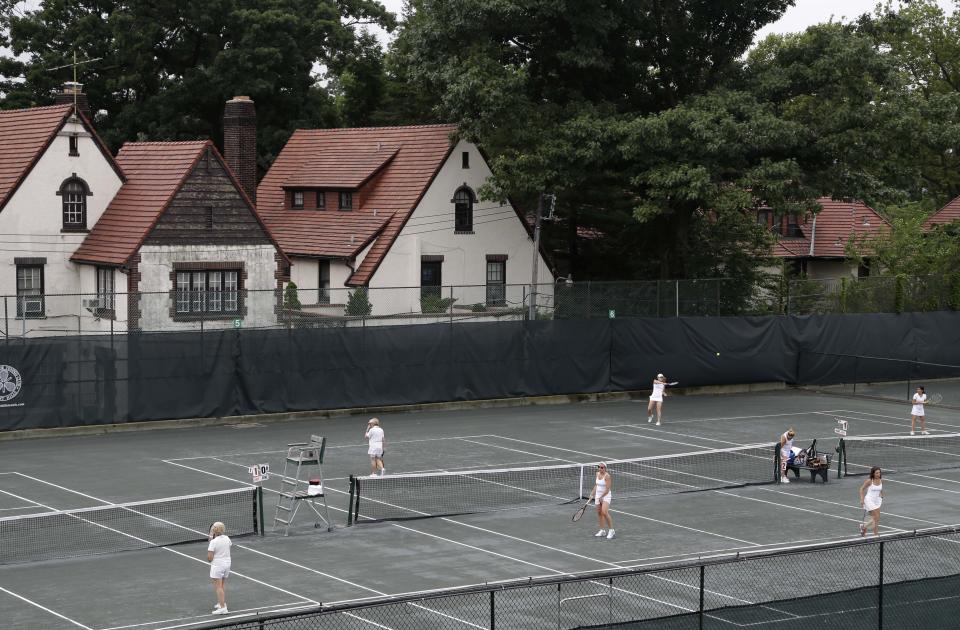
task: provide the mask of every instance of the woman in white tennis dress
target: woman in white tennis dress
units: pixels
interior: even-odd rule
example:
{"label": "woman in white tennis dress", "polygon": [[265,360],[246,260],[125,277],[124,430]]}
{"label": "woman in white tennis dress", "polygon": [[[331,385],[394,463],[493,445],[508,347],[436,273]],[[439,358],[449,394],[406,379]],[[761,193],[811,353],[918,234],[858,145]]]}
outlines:
{"label": "woman in white tennis dress", "polygon": [[918,386],[915,393],[912,398],[911,425],[911,435],[915,435],[915,431],[916,425],[919,420],[921,434],[925,435],[929,434],[925,427],[925,412],[924,405],[928,399],[923,386]]}
{"label": "woman in white tennis dress", "polygon": [[654,380],[652,387],[652,393],[649,398],[648,409],[648,422],[652,422],[653,418],[653,410],[656,409],[657,420],[656,425],[661,426],[661,419],[663,399],[665,394],[666,378],[661,372]]}
{"label": "woman in white tennis dress", "polygon": [[780,463],[781,483],[790,483],[786,473],[786,468],[792,453],[793,444],[796,434],[795,428],[791,427],[780,437],[779,443],[780,447]]}
{"label": "woman in white tennis dress", "polygon": [[597,537],[605,537],[612,540],[615,536],[615,532],[609,510],[612,497],[611,493],[612,487],[612,479],[608,471],[605,463],[600,463],[597,470],[595,484],[594,488],[591,494],[595,501],[600,529],[595,535]]}
{"label": "woman in white tennis dress", "polygon": [[212,525],[209,535],[209,541],[207,559],[210,564],[210,574],[218,601],[211,614],[220,615],[228,613],[227,605],[225,601],[225,583],[231,568],[231,554],[230,550],[232,543],[229,537],[225,535],[225,525],[221,522],[217,522]]}
{"label": "woman in white tennis dress", "polygon": [[866,516],[864,520],[860,525],[860,535],[864,536],[869,528],[872,526],[874,535],[878,536],[880,512],[883,497],[882,472],[879,467],[873,466],[870,471],[869,477],[861,486],[859,492],[861,506],[866,512]]}

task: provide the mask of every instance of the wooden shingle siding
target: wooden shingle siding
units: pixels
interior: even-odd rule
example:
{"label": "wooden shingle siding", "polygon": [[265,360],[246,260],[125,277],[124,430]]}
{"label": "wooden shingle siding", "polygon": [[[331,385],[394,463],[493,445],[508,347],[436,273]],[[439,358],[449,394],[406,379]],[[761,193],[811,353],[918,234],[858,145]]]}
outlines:
{"label": "wooden shingle siding", "polygon": [[[194,168],[144,242],[148,244],[161,245],[219,244],[223,245],[246,244],[267,244],[271,241],[233,183],[217,160],[210,160],[209,168],[203,159]],[[209,220],[209,210],[212,210],[212,229]]]}

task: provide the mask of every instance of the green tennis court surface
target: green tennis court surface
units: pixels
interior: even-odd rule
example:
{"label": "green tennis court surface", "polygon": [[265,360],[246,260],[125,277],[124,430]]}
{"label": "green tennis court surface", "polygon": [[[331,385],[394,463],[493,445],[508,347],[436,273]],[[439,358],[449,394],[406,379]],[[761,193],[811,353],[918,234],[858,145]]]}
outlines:
{"label": "green tennis court surface", "polygon": [[[735,485],[702,491],[620,497],[613,477],[615,540],[597,539],[593,509],[576,525],[569,520],[577,505],[548,501],[531,508],[346,526],[350,476],[370,471],[362,436],[366,416],[264,425],[251,424],[0,443],[0,518],[59,510],[108,509],[124,516],[109,525],[112,539],[100,540],[102,525],[52,523],[34,529],[4,536],[2,553],[16,561],[0,565],[0,612],[4,628],[86,628],[94,630],[189,628],[215,621],[204,543],[193,533],[169,542],[158,532],[158,518],[178,530],[205,530],[207,512],[180,504],[143,522],[143,509],[118,504],[231,490],[250,485],[249,466],[269,463],[272,476],[263,486],[267,535],[235,536],[227,597],[232,617],[310,607],[322,604],[526,577],[618,569],[854,538],[861,515],[856,492],[864,477],[830,478],[828,483],[809,483],[807,475],[788,485]],[[798,429],[797,445],[836,443],[837,418],[848,421],[850,436],[907,435],[910,409],[875,400],[829,397],[790,391],[764,394],[667,398],[662,427],[647,424],[644,401],[384,415],[387,474],[540,467],[669,455],[774,442],[790,425]],[[743,584],[717,582],[709,588],[716,607],[705,627],[763,628],[790,622],[858,628],[860,620],[876,619],[876,595],[856,571],[830,560],[818,566],[782,566],[764,581],[781,602],[774,612]],[[305,441],[312,434],[326,435],[328,442],[324,472],[334,532],[314,528],[306,510],[287,538],[271,530],[286,444]],[[882,532],[893,533],[958,523],[958,466],[886,476]],[[498,626],[520,628],[602,626],[604,598],[588,581],[581,591],[531,607],[518,596],[517,613]],[[640,616],[674,615],[673,625],[636,625],[643,628],[696,627],[697,587],[685,578],[674,583],[636,578],[630,600]],[[887,590],[885,627],[916,627],[915,609],[934,620],[953,620],[960,610],[949,582],[911,587],[909,582]],[[343,618],[360,628],[489,628],[489,620],[466,618],[441,608],[405,606],[402,616],[367,618],[372,611]],[[406,509],[472,500],[467,489],[433,484],[395,498]],[[208,510],[235,531],[247,532],[253,525],[241,523],[256,506],[245,499],[226,508],[213,502]],[[960,432],[960,411],[941,407],[928,413],[928,428],[934,435]],[[68,559],[36,560],[57,545],[95,549]],[[897,558],[905,577],[937,560],[920,555]],[[844,594],[817,597],[818,579],[851,584]],[[131,538],[141,539],[134,550],[119,552]],[[732,476],[725,463],[716,467],[717,476]],[[186,513],[196,524],[184,525],[178,520]]]}

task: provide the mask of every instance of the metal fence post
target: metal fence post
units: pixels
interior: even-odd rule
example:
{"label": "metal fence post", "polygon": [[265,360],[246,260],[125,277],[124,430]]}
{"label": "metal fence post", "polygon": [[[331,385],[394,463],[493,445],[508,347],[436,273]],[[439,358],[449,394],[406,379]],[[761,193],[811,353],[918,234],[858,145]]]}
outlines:
{"label": "metal fence post", "polygon": [[879,569],[878,592],[878,630],[883,630],[883,604],[884,586],[884,551],[885,543],[880,540],[879,547]]}
{"label": "metal fence post", "polygon": [[5,323],[4,330],[4,334],[6,342],[9,343],[10,332],[9,328],[8,305],[8,296],[4,296],[4,317]]}
{"label": "metal fence post", "polygon": [[496,621],[495,606],[495,590],[490,590],[490,609],[489,626],[490,630],[495,630]]}
{"label": "metal fence post", "polygon": [[661,291],[660,287],[661,285],[661,281],[657,279],[656,284],[656,315],[658,318],[661,317]]}
{"label": "metal fence post", "polygon": [[452,284],[450,287],[450,294],[449,317],[449,321],[452,327],[453,321],[453,317],[454,291],[454,287]]}
{"label": "metal fence post", "polygon": [[699,585],[699,605],[698,626],[699,630],[703,630],[704,624],[705,593],[705,565],[701,564],[700,566]]}
{"label": "metal fence post", "polygon": [[592,309],[591,304],[591,286],[592,282],[587,280],[587,298],[586,303],[587,309],[586,318],[589,319],[591,318],[591,313]]}
{"label": "metal fence post", "polygon": [[680,293],[679,284],[679,280],[675,280],[675,316],[679,318],[679,299]]}

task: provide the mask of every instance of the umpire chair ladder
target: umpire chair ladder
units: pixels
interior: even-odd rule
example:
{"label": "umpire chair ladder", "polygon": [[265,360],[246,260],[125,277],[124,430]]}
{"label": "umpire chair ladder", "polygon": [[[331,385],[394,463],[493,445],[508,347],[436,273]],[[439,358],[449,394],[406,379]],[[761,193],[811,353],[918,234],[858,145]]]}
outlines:
{"label": "umpire chair ladder", "polygon": [[[283,475],[281,479],[281,490],[277,504],[274,525],[274,529],[283,528],[284,536],[288,535],[290,527],[294,521],[301,505],[306,504],[313,512],[318,519],[313,526],[319,528],[322,522],[329,532],[333,529],[326,500],[324,481],[322,470],[326,438],[321,436],[312,435],[309,442],[288,444]],[[306,489],[301,489],[301,484],[306,484]]]}

